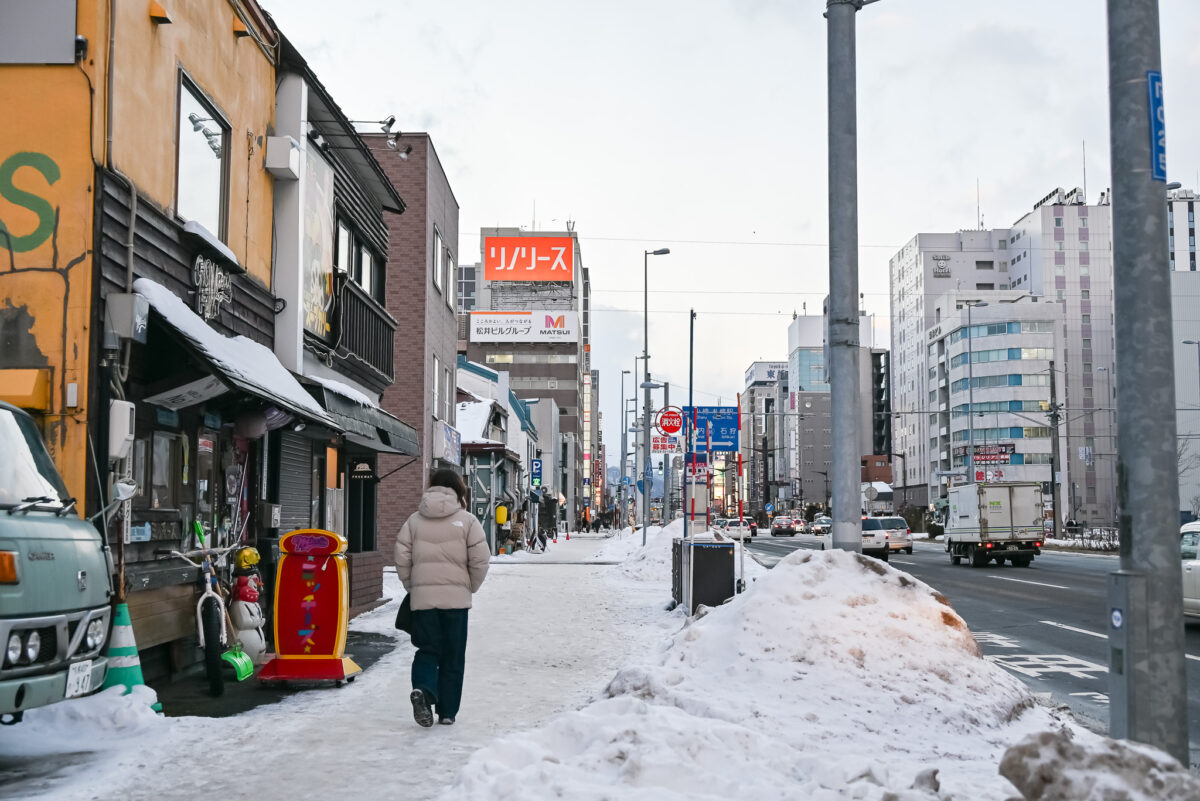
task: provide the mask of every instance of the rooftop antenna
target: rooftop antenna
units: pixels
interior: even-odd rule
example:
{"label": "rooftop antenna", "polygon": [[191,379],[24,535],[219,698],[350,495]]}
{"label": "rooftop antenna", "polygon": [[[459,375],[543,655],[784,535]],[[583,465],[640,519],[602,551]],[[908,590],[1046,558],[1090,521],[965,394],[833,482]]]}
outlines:
{"label": "rooftop antenna", "polygon": [[1087,194],[1086,165],[1086,140],[1083,140],[1082,144],[1083,164],[1083,182],[1082,186],[1083,192],[1083,202],[1085,206],[1087,202]]}

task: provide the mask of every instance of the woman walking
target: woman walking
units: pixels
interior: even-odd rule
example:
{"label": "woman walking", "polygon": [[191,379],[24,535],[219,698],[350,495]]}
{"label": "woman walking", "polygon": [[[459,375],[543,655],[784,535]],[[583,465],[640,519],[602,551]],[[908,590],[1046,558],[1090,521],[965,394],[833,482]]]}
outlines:
{"label": "woman walking", "polygon": [[411,671],[413,690],[410,695],[415,721],[423,727],[432,727],[435,709],[440,724],[452,724],[459,711],[464,673],[468,618],[473,594],[479,589],[487,573],[490,553],[481,524],[467,509],[467,488],[457,472],[445,468],[435,471],[416,511],[404,525],[395,541],[394,556],[398,576],[411,597],[413,645],[417,648]]}

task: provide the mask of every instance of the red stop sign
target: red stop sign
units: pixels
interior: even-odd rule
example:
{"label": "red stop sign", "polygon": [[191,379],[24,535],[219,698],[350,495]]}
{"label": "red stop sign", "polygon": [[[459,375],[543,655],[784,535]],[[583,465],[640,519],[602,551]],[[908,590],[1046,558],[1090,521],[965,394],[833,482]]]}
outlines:
{"label": "red stop sign", "polygon": [[680,433],[683,427],[683,417],[681,412],[675,409],[663,409],[659,414],[657,422],[657,426],[660,432],[664,435],[674,435]]}

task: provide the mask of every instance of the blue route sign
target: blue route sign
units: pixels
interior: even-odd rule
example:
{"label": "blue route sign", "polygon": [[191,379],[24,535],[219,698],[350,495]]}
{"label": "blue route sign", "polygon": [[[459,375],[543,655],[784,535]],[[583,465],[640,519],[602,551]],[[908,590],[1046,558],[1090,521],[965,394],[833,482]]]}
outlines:
{"label": "blue route sign", "polygon": [[774,511],[774,506],[772,503],[768,503],[764,505],[764,508],[767,513],[770,513]]}
{"label": "blue route sign", "polygon": [[1163,97],[1162,74],[1158,71],[1147,71],[1148,104],[1151,156],[1151,177],[1155,180],[1165,182],[1167,178],[1166,157],[1165,114]]}
{"label": "blue route sign", "polygon": [[531,462],[530,474],[531,478],[531,486],[537,488],[542,486],[542,459],[532,459]]}
{"label": "blue route sign", "polygon": [[632,480],[630,476],[627,475],[622,477],[621,483],[626,486],[630,485],[632,484]]}
{"label": "blue route sign", "polygon": [[709,407],[693,407],[684,407],[685,418],[689,426],[695,425],[695,441],[694,452],[703,453],[708,451],[709,435],[708,427],[711,422],[711,452],[730,452],[737,451],[739,446],[738,407],[711,406]]}

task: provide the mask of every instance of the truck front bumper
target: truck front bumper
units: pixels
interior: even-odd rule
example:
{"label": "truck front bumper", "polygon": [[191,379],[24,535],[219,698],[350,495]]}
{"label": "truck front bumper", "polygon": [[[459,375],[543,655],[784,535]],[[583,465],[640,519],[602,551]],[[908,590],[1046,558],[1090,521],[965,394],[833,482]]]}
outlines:
{"label": "truck front bumper", "polygon": [[[48,705],[65,699],[68,671],[68,666],[63,665],[60,669],[50,673],[0,680],[0,714],[10,714]],[[100,656],[92,659],[90,688],[89,693],[98,690],[103,684],[107,670],[107,657]]]}

